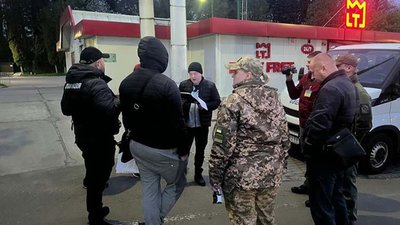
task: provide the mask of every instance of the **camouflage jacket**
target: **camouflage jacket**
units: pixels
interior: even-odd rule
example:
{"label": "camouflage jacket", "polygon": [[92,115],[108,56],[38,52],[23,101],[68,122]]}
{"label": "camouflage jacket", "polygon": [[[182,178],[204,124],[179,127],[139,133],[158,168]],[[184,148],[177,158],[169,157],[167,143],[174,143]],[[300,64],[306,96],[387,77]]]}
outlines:
{"label": "camouflage jacket", "polygon": [[354,84],[356,88],[358,93],[358,97],[359,109],[356,110],[355,120],[353,124],[353,132],[359,142],[362,142],[363,138],[367,135],[369,131],[372,127],[372,117],[371,102],[371,98],[368,94],[364,87],[358,81]]}
{"label": "camouflage jacket", "polygon": [[232,94],[225,99],[219,108],[217,122],[214,129],[213,142],[209,164],[209,172],[211,185],[216,186],[221,186],[225,192],[229,192],[234,189],[249,190],[262,189],[268,187],[277,186],[281,183],[282,175],[286,172],[287,156],[287,152],[290,146],[287,122],[286,122],[284,109],[278,99],[276,90],[266,85],[261,81],[251,80],[236,85]]}

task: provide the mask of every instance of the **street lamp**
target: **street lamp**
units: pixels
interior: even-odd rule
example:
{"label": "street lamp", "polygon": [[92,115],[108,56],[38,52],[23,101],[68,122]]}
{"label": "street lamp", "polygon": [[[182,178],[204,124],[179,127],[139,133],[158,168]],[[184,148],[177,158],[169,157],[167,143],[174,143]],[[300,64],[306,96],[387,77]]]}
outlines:
{"label": "street lamp", "polygon": [[[211,0],[211,17],[213,17],[213,0]],[[200,3],[205,3],[208,1],[206,0],[199,0]]]}

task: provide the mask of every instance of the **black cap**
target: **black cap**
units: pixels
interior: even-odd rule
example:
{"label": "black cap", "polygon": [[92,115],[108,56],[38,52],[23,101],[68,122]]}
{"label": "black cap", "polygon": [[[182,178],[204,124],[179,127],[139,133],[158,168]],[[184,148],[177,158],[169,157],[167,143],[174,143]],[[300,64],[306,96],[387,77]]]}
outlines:
{"label": "black cap", "polygon": [[197,62],[192,62],[189,66],[188,68],[188,72],[193,71],[200,72],[198,73],[203,74],[203,72],[201,64]]}
{"label": "black cap", "polygon": [[104,54],[98,49],[94,47],[87,47],[82,51],[80,55],[80,59],[79,63],[84,64],[91,64],[94,62],[95,62],[101,58],[108,58],[110,57],[109,54]]}

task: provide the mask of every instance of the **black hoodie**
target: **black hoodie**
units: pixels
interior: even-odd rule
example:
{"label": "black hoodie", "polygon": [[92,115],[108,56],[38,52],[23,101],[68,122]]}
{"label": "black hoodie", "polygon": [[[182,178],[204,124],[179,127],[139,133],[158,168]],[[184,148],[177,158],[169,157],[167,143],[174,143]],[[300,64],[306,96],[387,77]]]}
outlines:
{"label": "black hoodie", "polygon": [[97,140],[100,138],[113,138],[114,134],[118,133],[119,129],[119,124],[118,117],[120,112],[118,99],[107,85],[111,78],[107,76],[100,70],[91,66],[83,64],[74,64],[69,70],[66,76],[66,83],[64,86],[64,91],[61,102],[61,107],[63,115],[72,116],[73,121],[75,136],[77,143],[81,142]]}
{"label": "black hoodie", "polygon": [[126,77],[122,82],[119,88],[123,121],[125,128],[130,130],[132,139],[147,146],[160,149],[165,149],[178,148],[178,155],[185,155],[188,153],[184,146],[185,129],[181,103],[180,93],[175,82],[163,74],[168,64],[168,53],[163,44],[157,39],[153,37],[144,37],[139,44],[138,51],[141,67]]}

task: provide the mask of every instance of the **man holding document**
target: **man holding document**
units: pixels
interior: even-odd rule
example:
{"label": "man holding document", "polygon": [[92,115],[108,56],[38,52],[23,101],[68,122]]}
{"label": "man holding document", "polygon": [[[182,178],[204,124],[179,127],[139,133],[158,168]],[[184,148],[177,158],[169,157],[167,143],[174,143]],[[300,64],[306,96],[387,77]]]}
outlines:
{"label": "man holding document", "polygon": [[188,128],[188,134],[187,147],[190,149],[195,138],[196,150],[194,163],[195,167],[195,174],[194,179],[197,184],[201,186],[205,186],[205,181],[202,175],[202,166],[204,159],[204,151],[207,144],[209,128],[211,124],[212,111],[218,108],[221,101],[218,91],[214,83],[204,78],[201,64],[197,62],[193,62],[188,66],[189,79],[181,82],[179,88],[182,97],[183,111],[187,128]]}

